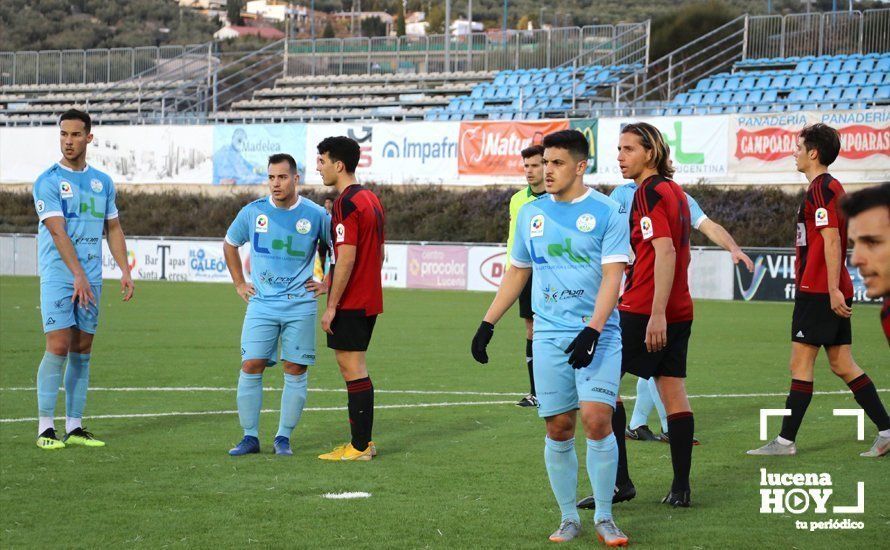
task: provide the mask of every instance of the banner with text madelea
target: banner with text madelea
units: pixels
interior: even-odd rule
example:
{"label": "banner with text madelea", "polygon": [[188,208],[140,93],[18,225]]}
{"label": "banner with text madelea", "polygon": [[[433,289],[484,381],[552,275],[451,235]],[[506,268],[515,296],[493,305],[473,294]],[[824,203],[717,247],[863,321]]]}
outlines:
{"label": "banner with text madelea", "polygon": [[[268,157],[274,154],[287,153],[294,157],[302,182],[305,178],[306,170],[306,125],[298,123],[284,123],[280,124],[260,124],[216,125],[213,131],[213,185],[243,185],[266,184],[268,175]],[[315,157],[312,156],[313,168]]]}

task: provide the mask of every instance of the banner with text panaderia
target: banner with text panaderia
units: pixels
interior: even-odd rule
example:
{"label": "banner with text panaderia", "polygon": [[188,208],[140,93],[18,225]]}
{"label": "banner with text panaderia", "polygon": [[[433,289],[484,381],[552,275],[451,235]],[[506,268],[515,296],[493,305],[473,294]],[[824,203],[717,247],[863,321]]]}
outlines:
{"label": "banner with text panaderia", "polygon": [[617,158],[618,145],[621,129],[627,124],[633,122],[646,122],[652,124],[662,132],[671,150],[671,158],[676,172],[673,179],[679,183],[695,183],[702,179],[720,179],[726,177],[728,170],[728,161],[727,146],[729,127],[729,119],[724,116],[699,116],[691,117],[619,118],[603,118],[598,121],[597,174],[592,180],[602,184],[617,185],[623,182]]}
{"label": "banner with text panaderia", "polygon": [[523,149],[542,142],[544,136],[553,132],[568,129],[569,125],[568,120],[552,120],[537,122],[505,121],[489,122],[461,122],[460,127],[460,135],[458,143],[458,171],[461,177],[470,176],[497,176],[514,178],[518,181],[524,182],[524,171],[520,154]]}
{"label": "banner with text panaderia", "polygon": [[[267,180],[268,157],[277,153],[287,153],[294,157],[302,181],[305,177],[306,169],[306,125],[298,123],[284,123],[280,124],[261,124],[217,125],[213,131],[213,185],[238,185],[265,184]],[[312,170],[316,158],[312,156]]]}
{"label": "banner with text panaderia", "polygon": [[801,129],[807,125],[818,123],[824,123],[838,130],[841,142],[840,154],[829,170],[843,182],[851,178],[856,181],[884,181],[890,178],[890,108],[858,111],[776,113],[759,115],[748,114],[732,115],[730,146],[730,170],[735,180],[750,181],[749,174],[759,174],[759,179],[775,182],[802,182],[802,176],[797,172],[793,156]]}

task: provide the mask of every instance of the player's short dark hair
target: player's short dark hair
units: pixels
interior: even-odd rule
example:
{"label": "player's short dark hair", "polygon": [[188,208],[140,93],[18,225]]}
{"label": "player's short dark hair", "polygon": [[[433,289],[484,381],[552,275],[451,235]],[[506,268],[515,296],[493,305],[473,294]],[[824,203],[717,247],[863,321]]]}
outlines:
{"label": "player's short dark hair", "polygon": [[536,144],[523,149],[520,154],[523,159],[528,159],[535,156],[543,156],[544,150],[544,146]]}
{"label": "player's short dark hair", "polygon": [[630,133],[638,136],[644,148],[653,152],[653,158],[654,166],[659,175],[665,178],[672,178],[675,172],[670,157],[670,148],[660,131],[654,126],[648,123],[641,122],[627,124],[621,128],[621,133]]}
{"label": "player's short dark hair", "polygon": [[65,111],[59,118],[59,124],[66,120],[81,120],[84,124],[85,130],[88,135],[91,131],[91,116],[87,113],[73,108]]}
{"label": "player's short dark hair", "polygon": [[816,123],[805,127],[799,134],[807,151],[816,150],[818,155],[819,161],[823,166],[829,166],[835,161],[840,151],[840,138],[837,130],[827,125],[820,123]]}
{"label": "player's short dark hair", "polygon": [[290,173],[292,175],[297,173],[297,165],[295,159],[291,155],[284,153],[275,153],[277,154],[270,155],[268,161],[268,165],[277,164],[283,162],[287,162],[289,166]]}
{"label": "player's short dark hair", "polygon": [[589,158],[589,142],[581,132],[574,129],[564,130],[551,133],[545,136],[543,140],[543,148],[558,148],[568,150],[577,160],[584,160]]}
{"label": "player's short dark hair", "polygon": [[863,189],[846,195],[840,205],[843,212],[847,218],[851,218],[873,208],[885,207],[890,215],[890,182],[886,182],[881,184]]}
{"label": "player's short dark hair", "polygon": [[318,153],[322,155],[327,153],[329,157],[332,161],[341,161],[345,166],[346,172],[350,174],[354,173],[360,160],[361,152],[358,142],[346,136],[336,136],[323,139],[317,146]]}

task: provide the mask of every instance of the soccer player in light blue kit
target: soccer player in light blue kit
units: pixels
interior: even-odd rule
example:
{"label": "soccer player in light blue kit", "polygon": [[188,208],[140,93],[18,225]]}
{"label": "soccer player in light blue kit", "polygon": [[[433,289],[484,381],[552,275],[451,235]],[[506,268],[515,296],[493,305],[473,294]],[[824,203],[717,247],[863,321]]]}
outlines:
{"label": "soccer player in light blue kit", "polygon": [[[279,427],[272,446],[277,455],[292,455],[290,437],[301,416],[307,396],[307,367],[315,362],[316,297],[326,291],[324,285],[313,280],[315,253],[318,248],[323,258],[330,248],[330,217],[321,206],[297,194],[296,187],[299,177],[295,160],[288,154],[276,154],[269,157],[268,172],[269,196],[254,201],[243,207],[227,231],[224,246],[226,262],[237,292],[248,304],[242,331],[241,344],[242,364],[237,392],[239,418],[244,434],[242,441],[228,452],[234,456],[259,453],[258,426],[262,403],[263,371],[278,361],[280,338],[284,377]],[[245,280],[238,247],[249,242],[251,246],[251,283]]]}
{"label": "soccer player in light blue kit", "polygon": [[[626,437],[634,440],[670,442],[667,430],[667,414],[658,393],[653,376],[648,381],[639,377],[637,385],[637,395],[631,420],[626,431]],[[691,226],[700,231],[715,244],[728,251],[734,264],[743,262],[749,271],[753,271],[753,262],[741,249],[728,231],[723,227],[709,218],[694,199],[686,192],[691,216]],[[637,188],[636,183],[631,182],[615,188],[609,196],[620,204],[620,212],[626,216],[630,212],[634,194]],[[663,432],[657,436],[652,433],[647,424],[648,418],[652,411],[653,406],[657,409]]]}
{"label": "soccer player in light blue kit", "polygon": [[[37,446],[48,451],[73,445],[100,447],[106,445],[81,426],[87,396],[92,343],[98,324],[98,306],[102,288],[102,238],[104,229],[110,251],[121,272],[121,287],[124,301],[130,301],[134,288],[127,259],[126,244],[115,203],[115,188],[110,177],[86,164],[86,147],[92,140],[90,115],[72,108],[60,116],[60,144],[63,158],[38,177],[33,188],[35,207],[39,218],[38,241],[38,261],[40,277],[41,312],[46,342],[45,352],[37,373],[37,390],[39,417]],[[66,412],[66,435],[59,441],[54,428],[54,413],[63,370],[64,376]]]}
{"label": "soccer player in light blue kit", "polygon": [[486,348],[493,334],[494,325],[517,299],[532,272],[532,308],[534,312],[534,372],[539,403],[539,416],[545,418],[546,431],[544,459],[551,485],[562,515],[558,529],[549,537],[552,542],[566,542],[578,536],[582,525],[575,504],[578,464],[574,441],[577,412],[579,408],[585,433],[587,470],[596,500],[595,528],[598,538],[609,546],[626,546],[628,539],[615,524],[611,512],[619,452],[610,422],[619,389],[621,362],[621,335],[616,307],[622,275],[629,258],[629,228],[626,218],[619,213],[617,202],[582,185],[589,151],[587,139],[575,129],[551,133],[544,138],[545,187],[549,196],[522,206],[516,221],[516,236],[510,259],[513,267],[506,272],[499,289],[474,338],[470,351],[480,364],[488,361]]}

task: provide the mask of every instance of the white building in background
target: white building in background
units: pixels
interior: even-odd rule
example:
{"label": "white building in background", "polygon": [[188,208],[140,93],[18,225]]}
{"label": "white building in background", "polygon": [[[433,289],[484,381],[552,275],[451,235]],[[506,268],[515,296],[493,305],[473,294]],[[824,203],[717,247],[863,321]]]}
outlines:
{"label": "white building in background", "polygon": [[450,28],[452,36],[461,36],[469,34],[471,32],[476,33],[484,31],[484,26],[481,22],[473,21],[472,26],[468,20],[459,19],[452,21]]}
{"label": "white building in background", "polygon": [[178,0],[179,7],[208,10],[213,10],[224,9],[227,5],[227,0]]}
{"label": "white building in background", "polygon": [[247,2],[243,11],[256,17],[260,17],[264,19],[282,22],[286,19],[288,6],[284,3],[271,2],[266,0],[252,0]]}

